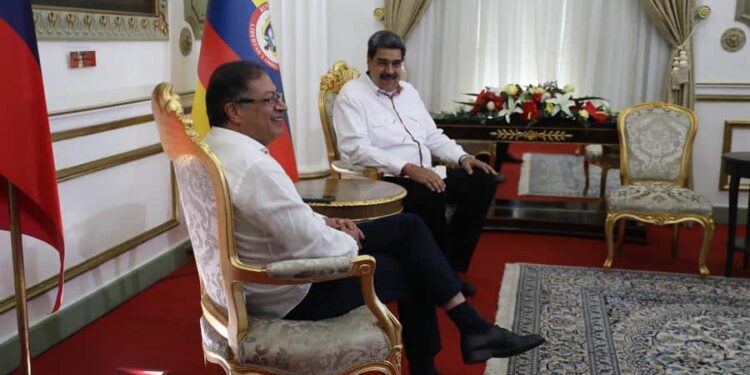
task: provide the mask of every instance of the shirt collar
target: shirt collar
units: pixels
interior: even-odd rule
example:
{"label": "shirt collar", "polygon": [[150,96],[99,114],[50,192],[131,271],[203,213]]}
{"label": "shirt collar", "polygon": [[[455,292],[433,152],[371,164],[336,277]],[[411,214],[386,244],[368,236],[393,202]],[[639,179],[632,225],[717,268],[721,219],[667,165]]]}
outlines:
{"label": "shirt collar", "polygon": [[266,154],[270,154],[268,148],[253,138],[239,132],[229,129],[221,127],[212,127],[209,134],[212,134],[212,137],[216,137],[228,143],[256,149]]}
{"label": "shirt collar", "polygon": [[390,97],[394,97],[399,95],[403,91],[403,86],[399,83],[396,89],[392,92],[388,92],[378,87],[372,80],[370,76],[370,72],[367,70],[364,80],[368,82],[369,87],[374,91],[375,91],[376,95],[384,95]]}

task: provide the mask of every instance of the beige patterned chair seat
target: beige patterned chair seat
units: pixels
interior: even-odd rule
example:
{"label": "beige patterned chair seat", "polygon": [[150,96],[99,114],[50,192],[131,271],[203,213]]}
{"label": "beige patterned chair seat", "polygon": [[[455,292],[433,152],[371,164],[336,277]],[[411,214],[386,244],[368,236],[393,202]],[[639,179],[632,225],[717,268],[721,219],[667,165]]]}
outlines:
{"label": "beige patterned chair seat", "polygon": [[[290,374],[336,374],[361,363],[380,360],[388,355],[389,349],[388,340],[379,327],[375,318],[365,305],[342,316],[330,319],[317,321],[299,321],[272,319],[251,319],[248,335],[239,344],[238,361],[243,365],[250,365],[284,371]],[[214,330],[206,320],[202,317],[201,326],[205,348],[210,351],[228,360],[228,341]]]}
{"label": "beige patterned chair seat", "polygon": [[681,214],[711,215],[712,211],[712,205],[706,197],[689,189],[665,185],[626,185],[610,193],[607,199],[607,203],[609,208],[619,212],[643,212]]}

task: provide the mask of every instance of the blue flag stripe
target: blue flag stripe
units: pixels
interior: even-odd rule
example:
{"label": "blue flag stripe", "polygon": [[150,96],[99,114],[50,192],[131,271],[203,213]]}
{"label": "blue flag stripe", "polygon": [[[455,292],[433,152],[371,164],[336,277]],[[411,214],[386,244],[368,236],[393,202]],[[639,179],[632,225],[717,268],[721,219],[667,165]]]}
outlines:
{"label": "blue flag stripe", "polygon": [[[0,7],[0,18],[10,25],[24,41],[34,56],[39,67],[39,56],[37,48],[35,31],[30,2],[27,0],[3,0],[3,4]],[[5,53],[9,53],[7,50]]]}

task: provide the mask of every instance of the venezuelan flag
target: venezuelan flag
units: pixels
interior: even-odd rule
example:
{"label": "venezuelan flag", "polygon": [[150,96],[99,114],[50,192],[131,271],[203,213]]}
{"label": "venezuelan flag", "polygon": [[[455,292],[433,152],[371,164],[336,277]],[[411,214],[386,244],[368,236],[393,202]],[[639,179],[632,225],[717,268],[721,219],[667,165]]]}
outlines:
{"label": "venezuelan flag", "polygon": [[[57,249],[60,259],[60,271],[58,279],[58,292],[53,312],[61,306],[63,293],[64,247],[62,223],[48,117],[30,0],[3,0],[0,10],[0,45],[3,51],[0,61],[0,80],[7,89],[0,90],[0,157],[0,230],[9,230],[8,199],[7,183],[12,184],[17,194],[20,217],[21,232],[45,242]],[[0,244],[1,249],[9,248],[6,244]]]}
{"label": "venezuelan flag", "polygon": [[[255,61],[266,67],[267,73],[279,91],[283,93],[283,87],[279,67],[277,48],[271,23],[269,7],[267,0],[209,0],[198,66],[198,82],[195,92],[192,114],[196,132],[202,136],[208,132],[209,123],[205,106],[205,91],[212,73],[221,64],[232,61],[241,60]],[[285,114],[285,131],[280,137],[269,145],[270,153],[281,165],[293,181],[298,181],[298,175],[291,137],[288,125],[288,118]]]}

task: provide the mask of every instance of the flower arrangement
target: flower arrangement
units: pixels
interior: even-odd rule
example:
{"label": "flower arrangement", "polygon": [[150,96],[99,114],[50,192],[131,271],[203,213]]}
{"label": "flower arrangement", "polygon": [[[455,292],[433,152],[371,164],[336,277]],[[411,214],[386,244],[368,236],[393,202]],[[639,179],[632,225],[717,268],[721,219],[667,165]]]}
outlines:
{"label": "flower arrangement", "polygon": [[451,117],[478,117],[483,124],[486,120],[503,118],[507,123],[511,123],[511,118],[517,119],[528,126],[545,119],[552,118],[570,119],[588,126],[593,123],[609,122],[616,115],[610,109],[606,100],[598,97],[573,97],[574,87],[566,84],[563,88],[558,87],[556,82],[552,81],[539,85],[529,85],[524,88],[517,84],[510,84],[501,89],[488,86],[477,94],[466,94],[475,97],[474,102],[457,102],[471,107],[470,111],[462,110]]}

